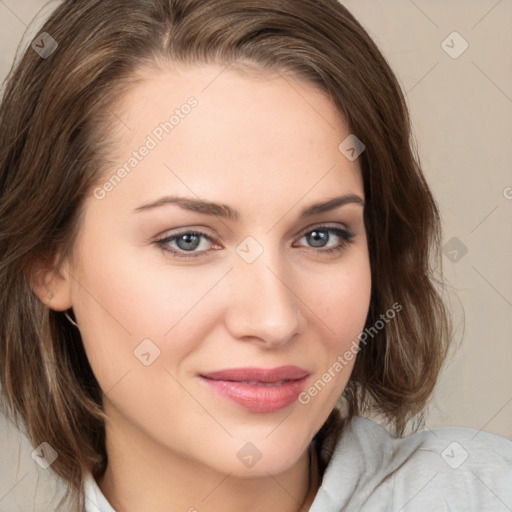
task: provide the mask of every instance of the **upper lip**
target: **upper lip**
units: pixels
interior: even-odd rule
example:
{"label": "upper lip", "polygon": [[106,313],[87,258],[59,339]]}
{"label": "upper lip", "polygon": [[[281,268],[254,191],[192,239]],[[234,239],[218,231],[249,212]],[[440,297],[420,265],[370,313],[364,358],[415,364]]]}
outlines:
{"label": "upper lip", "polygon": [[202,377],[215,380],[221,380],[238,382],[251,381],[256,381],[266,383],[271,383],[286,380],[299,380],[309,375],[309,372],[305,369],[289,365],[269,369],[252,367],[228,369],[201,374]]}

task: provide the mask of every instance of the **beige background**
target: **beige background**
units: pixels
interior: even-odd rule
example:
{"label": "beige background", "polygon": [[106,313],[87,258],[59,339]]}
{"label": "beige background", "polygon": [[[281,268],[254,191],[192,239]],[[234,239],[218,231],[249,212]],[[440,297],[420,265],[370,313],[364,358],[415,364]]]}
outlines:
{"label": "beige background", "polygon": [[[441,208],[445,243],[453,239],[444,256],[445,274],[454,289],[450,293],[460,347],[451,357],[444,369],[427,422],[428,427],[455,425],[480,429],[512,439],[512,228],[512,60],[510,56],[512,48],[512,0],[344,0],[345,4],[368,30],[390,62],[406,92],[423,167]],[[31,449],[25,438],[0,419],[0,512],[48,510],[43,504],[53,489],[49,484],[50,472],[37,466],[30,456]],[[5,76],[12,62],[18,43],[34,15],[46,3],[39,0],[0,0],[0,79]],[[455,60],[446,53],[441,44],[455,30],[467,41],[469,48]],[[460,49],[463,41],[451,35],[446,41],[452,53]],[[25,36],[25,45],[39,32],[37,23]],[[37,495],[34,506],[35,484],[39,479]],[[468,252],[460,258],[464,246]]]}

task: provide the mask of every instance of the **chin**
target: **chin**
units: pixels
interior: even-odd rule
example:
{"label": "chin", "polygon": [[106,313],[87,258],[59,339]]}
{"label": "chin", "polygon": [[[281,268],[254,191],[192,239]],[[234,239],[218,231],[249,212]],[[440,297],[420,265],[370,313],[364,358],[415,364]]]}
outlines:
{"label": "chin", "polygon": [[229,473],[233,476],[243,478],[251,478],[266,477],[286,472],[297,463],[307,449],[311,440],[306,433],[293,435],[283,431],[282,435],[270,434],[267,429],[264,434],[256,435],[244,435],[242,439],[233,439],[221,448],[218,444],[214,450],[210,445],[208,465],[217,471],[224,473]]}

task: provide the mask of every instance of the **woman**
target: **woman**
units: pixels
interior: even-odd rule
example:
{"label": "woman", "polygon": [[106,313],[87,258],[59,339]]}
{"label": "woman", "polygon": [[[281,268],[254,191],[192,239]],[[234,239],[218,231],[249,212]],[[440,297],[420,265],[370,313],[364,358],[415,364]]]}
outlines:
{"label": "woman", "polygon": [[[451,327],[433,275],[440,238],[439,213],[410,145],[408,113],[398,83],[382,55],[357,21],[336,0],[128,0],[67,0],[56,9],[12,73],[0,109],[1,148],[1,381],[7,413],[19,414],[40,461],[68,482],[73,510],[99,511],[172,510],[204,511],[497,510],[497,504],[511,506],[512,442],[489,434],[463,429],[433,429],[402,438],[408,426],[418,430],[448,348]],[[389,431],[362,415],[380,414]]]}

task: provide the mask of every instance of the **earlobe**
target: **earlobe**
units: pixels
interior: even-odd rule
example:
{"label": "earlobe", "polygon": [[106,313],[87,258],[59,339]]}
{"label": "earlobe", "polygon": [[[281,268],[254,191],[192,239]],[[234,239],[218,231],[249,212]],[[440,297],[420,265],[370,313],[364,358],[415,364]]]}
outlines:
{"label": "earlobe", "polygon": [[66,265],[62,265],[60,269],[57,269],[54,264],[57,260],[57,257],[52,264],[40,262],[33,264],[30,273],[30,285],[35,294],[43,304],[52,309],[58,311],[64,311],[72,307],[71,292],[71,278]]}

